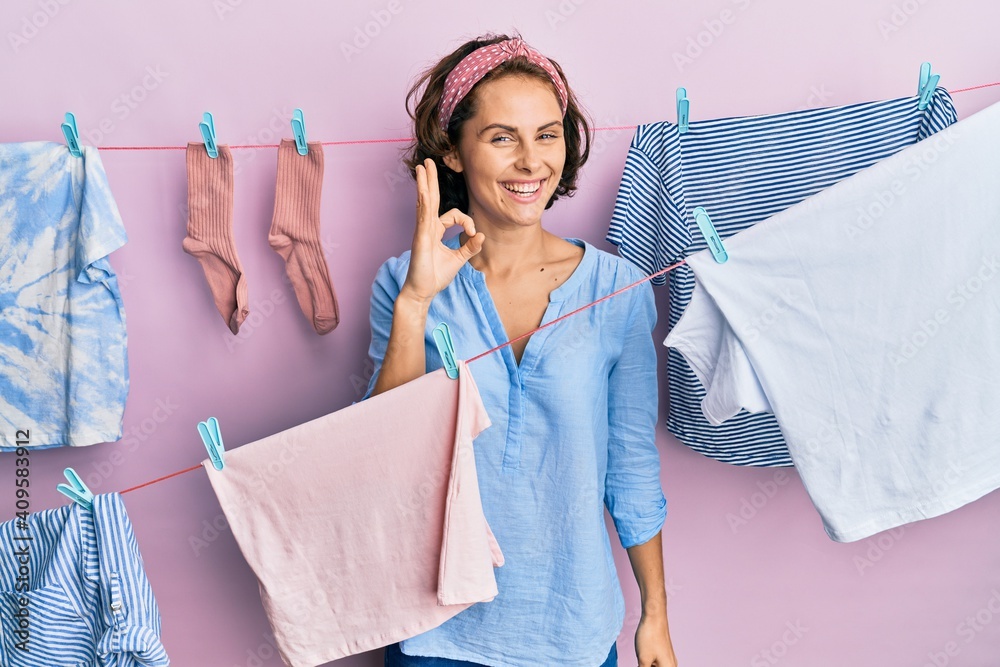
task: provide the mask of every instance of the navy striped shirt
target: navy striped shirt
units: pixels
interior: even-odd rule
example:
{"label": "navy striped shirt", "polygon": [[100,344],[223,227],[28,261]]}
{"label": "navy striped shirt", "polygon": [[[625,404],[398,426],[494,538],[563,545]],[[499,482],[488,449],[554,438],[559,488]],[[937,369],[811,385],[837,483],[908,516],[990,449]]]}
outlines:
{"label": "navy striped shirt", "polygon": [[[91,512],[76,504],[30,514],[24,524],[17,519],[0,524],[0,665],[15,667],[165,667],[170,663],[160,640],[160,616],[120,494],[95,495]],[[27,611],[27,628],[22,620]]]}
{"label": "navy striped shirt", "polygon": [[[699,205],[706,208],[723,240],[787,208],[954,123],[958,119],[949,93],[938,87],[925,111],[919,110],[917,96],[874,102],[749,117],[693,121],[684,135],[670,121],[639,125],[630,147],[607,238],[627,258],[651,274],[707,247],[690,212]],[[677,349],[668,350],[669,429],[682,443],[711,458],[737,465],[773,467],[793,465],[774,415],[742,413],[718,426],[709,424],[699,408],[706,392]],[[657,285],[669,281],[669,324],[673,328],[690,302],[695,277],[686,264],[652,281]]]}

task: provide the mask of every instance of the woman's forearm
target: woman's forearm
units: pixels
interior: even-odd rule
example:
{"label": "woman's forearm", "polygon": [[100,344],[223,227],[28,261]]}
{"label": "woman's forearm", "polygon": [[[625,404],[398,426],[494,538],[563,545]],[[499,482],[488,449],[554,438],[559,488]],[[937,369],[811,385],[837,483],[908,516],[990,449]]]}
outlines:
{"label": "woman's forearm", "polygon": [[409,295],[404,288],[394,302],[392,322],[386,351],[372,395],[378,394],[422,376],[426,370],[425,345],[424,338],[426,323],[430,302]]}
{"label": "woman's forearm", "polygon": [[626,550],[640,591],[642,610],[643,615],[662,615],[666,619],[666,593],[665,588],[661,533],[659,531],[654,537],[642,544],[630,547]]}
{"label": "woman's forearm", "polygon": [[665,588],[661,533],[659,531],[654,537],[642,544],[629,547],[627,551],[641,594],[642,615],[637,626],[635,642],[637,658],[641,666],[654,665],[661,667],[677,667],[677,660],[672,644],[667,618],[667,600]]}

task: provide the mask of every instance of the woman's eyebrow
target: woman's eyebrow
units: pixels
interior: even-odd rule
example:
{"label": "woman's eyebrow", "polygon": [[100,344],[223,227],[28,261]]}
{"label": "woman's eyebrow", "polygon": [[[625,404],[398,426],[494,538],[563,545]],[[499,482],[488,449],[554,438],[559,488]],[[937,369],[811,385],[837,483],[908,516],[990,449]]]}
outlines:
{"label": "woman's eyebrow", "polygon": [[[480,130],[477,136],[491,129],[501,129],[513,133],[518,132],[516,127],[495,123],[490,125],[489,125]],[[561,126],[563,121],[555,120],[538,127],[538,131],[557,125]]]}

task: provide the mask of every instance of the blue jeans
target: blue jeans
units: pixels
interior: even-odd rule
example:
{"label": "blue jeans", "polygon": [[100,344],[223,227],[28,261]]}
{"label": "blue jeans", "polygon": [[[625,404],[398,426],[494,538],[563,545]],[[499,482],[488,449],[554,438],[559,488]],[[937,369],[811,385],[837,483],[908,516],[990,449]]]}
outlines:
{"label": "blue jeans", "polygon": [[[385,647],[384,667],[485,667],[479,663],[436,657],[414,656],[403,654],[400,649],[399,643],[395,643]],[[601,667],[618,667],[616,644],[612,644],[611,649]]]}

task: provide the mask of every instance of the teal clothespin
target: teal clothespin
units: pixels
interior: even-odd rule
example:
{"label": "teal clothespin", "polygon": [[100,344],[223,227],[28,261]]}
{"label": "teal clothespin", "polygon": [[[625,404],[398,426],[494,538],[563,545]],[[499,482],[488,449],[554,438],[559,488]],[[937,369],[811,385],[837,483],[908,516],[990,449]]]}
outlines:
{"label": "teal clothespin", "polygon": [[66,112],[64,121],[61,125],[61,129],[65,137],[68,148],[70,152],[73,156],[78,158],[82,157],[82,152],[79,139],[79,134],[76,120],[74,114],[70,112]]}
{"label": "teal clothespin", "polygon": [[92,510],[94,495],[89,489],[72,467],[64,469],[64,474],[70,485],[62,484],[57,485],[57,490],[61,493],[88,510]]}
{"label": "teal clothespin", "polygon": [[214,118],[210,112],[203,112],[203,121],[199,123],[199,128],[205,144],[207,152],[211,158],[218,158],[218,147],[214,122]]}
{"label": "teal clothespin", "polygon": [[932,74],[931,65],[928,61],[921,64],[918,88],[918,109],[925,110],[929,104],[935,90],[940,80],[940,75]]}
{"label": "teal clothespin", "polygon": [[458,379],[459,373],[456,355],[449,327],[443,321],[433,329],[433,336],[440,355],[443,361],[447,376],[451,379]]}
{"label": "teal clothespin", "polygon": [[197,428],[206,449],[215,469],[221,471],[224,467],[224,452],[225,450],[218,421],[216,417],[210,417],[209,419],[198,423]]}
{"label": "teal clothespin", "polygon": [[295,108],[291,121],[292,131],[296,146],[297,152],[301,155],[307,155],[308,151],[305,129],[303,111],[299,108]]}
{"label": "teal clothespin", "polygon": [[712,221],[707,212],[704,208],[699,206],[692,210],[695,220],[711,251],[714,258],[717,263],[725,263],[728,259],[728,254],[719,235]]}
{"label": "teal clothespin", "polygon": [[689,118],[689,101],[687,97],[686,88],[680,87],[676,90],[677,110],[677,119],[678,131],[682,134],[688,132]]}

